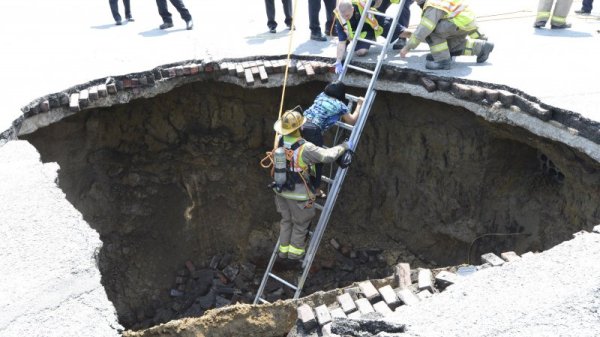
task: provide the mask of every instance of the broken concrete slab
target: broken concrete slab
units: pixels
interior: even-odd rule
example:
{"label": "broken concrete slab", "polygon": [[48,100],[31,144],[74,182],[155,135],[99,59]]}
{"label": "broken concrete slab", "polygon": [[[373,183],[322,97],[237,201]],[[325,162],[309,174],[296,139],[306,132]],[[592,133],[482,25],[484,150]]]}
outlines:
{"label": "broken concrete slab", "polygon": [[306,331],[310,331],[311,330],[317,326],[317,323],[316,318],[311,307],[310,306],[306,304],[301,304],[297,309],[297,316]]}
{"label": "broken concrete slab", "polygon": [[379,288],[379,292],[381,295],[383,299],[387,304],[389,306],[393,309],[401,304],[399,299],[391,286],[392,285],[386,285],[386,286]]}
{"label": "broken concrete slab", "polygon": [[497,266],[501,266],[506,262],[493,253],[488,253],[483,255],[482,254],[481,258],[484,263],[488,263],[492,266],[497,267]]}
{"label": "broken concrete slab", "polygon": [[377,290],[369,280],[361,282],[358,285],[361,292],[365,298],[366,298],[370,301],[379,296],[379,292]]}
{"label": "broken concrete slab", "polygon": [[399,264],[395,266],[395,272],[394,276],[396,281],[397,286],[402,289],[407,288],[412,284],[411,277],[410,269],[410,265],[407,263],[399,263]]}
{"label": "broken concrete slab", "polygon": [[521,259],[521,257],[517,255],[514,251],[509,251],[511,252],[505,252],[501,253],[501,258],[505,260],[506,262],[510,262],[517,261]]}
{"label": "broken concrete slab", "polygon": [[362,298],[355,301],[355,302],[358,308],[358,309],[361,313],[362,314],[366,314],[370,313],[375,312],[374,308],[373,307],[369,301],[365,298]]}
{"label": "broken concrete slab", "polygon": [[420,268],[418,274],[418,286],[419,290],[423,290],[425,289],[432,290],[434,289],[433,284],[433,280],[432,273],[430,269]]}
{"label": "broken concrete slab", "polygon": [[314,309],[316,318],[319,325],[322,326],[331,322],[332,321],[332,317],[330,313],[330,312],[325,304],[319,306]]}
{"label": "broken concrete slab", "polygon": [[399,289],[395,290],[398,297],[404,304],[408,305],[412,305],[416,304],[420,301],[419,300],[416,296],[411,290],[407,289]]}

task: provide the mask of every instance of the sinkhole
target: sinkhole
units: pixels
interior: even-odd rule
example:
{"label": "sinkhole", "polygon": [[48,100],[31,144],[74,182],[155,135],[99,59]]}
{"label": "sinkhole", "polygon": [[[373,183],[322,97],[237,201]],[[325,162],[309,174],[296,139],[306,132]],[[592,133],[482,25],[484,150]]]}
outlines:
{"label": "sinkhole", "polygon": [[[130,329],[141,329],[179,317],[198,316],[214,306],[251,302],[278,235],[273,193],[266,188],[271,179],[258,162],[272,146],[281,88],[247,88],[215,81],[189,83],[152,98],[137,99],[125,104],[85,110],[23,137],[38,149],[44,162],[56,162],[60,165],[59,184],[69,200],[100,235],[104,245],[99,254],[99,266],[108,297],[115,304],[121,324]],[[570,238],[573,233],[598,223],[600,216],[600,167],[597,162],[561,143],[544,139],[520,128],[486,121],[464,108],[397,93],[379,92],[330,222],[303,294],[341,287],[360,280],[388,276],[396,262],[408,262],[417,267],[479,263],[479,256],[484,253],[542,251]],[[307,107],[327,83],[314,81],[287,88],[286,107]],[[329,243],[332,238],[342,245],[339,254]],[[350,88],[351,93],[359,95],[364,89]]]}

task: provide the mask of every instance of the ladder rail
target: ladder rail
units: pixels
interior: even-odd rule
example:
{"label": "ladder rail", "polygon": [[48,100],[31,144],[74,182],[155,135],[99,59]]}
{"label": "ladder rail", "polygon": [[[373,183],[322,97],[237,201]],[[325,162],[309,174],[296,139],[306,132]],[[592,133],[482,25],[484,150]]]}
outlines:
{"label": "ladder rail", "polygon": [[[330,217],[347,173],[348,167],[344,168],[339,167],[337,171],[331,191],[327,199],[317,225],[308,246],[303,264],[303,272],[298,283],[298,288],[295,293],[293,298],[298,299],[300,295],[314,259],[324,232],[325,232]],[[354,135],[354,141],[359,139],[361,132],[365,125],[369,113],[370,107],[376,95],[376,91],[372,91],[367,97],[361,109],[361,115],[350,138],[351,143]]]}
{"label": "ladder rail", "polygon": [[367,2],[365,5],[365,9],[362,14],[356,29],[355,31],[355,35],[351,42],[350,47],[350,52],[346,58],[343,67],[342,71],[338,77],[338,81],[342,81],[348,69],[348,66],[351,62],[354,55],[354,50],[356,46],[364,25],[370,8],[374,0],[367,0]]}
{"label": "ladder rail", "polygon": [[278,238],[265,273],[255,297],[253,304],[258,304],[258,302],[262,300],[266,302],[266,300],[262,299],[262,296],[268,280],[270,274],[273,266],[277,257],[277,255],[280,243],[280,238]]}
{"label": "ladder rail", "polygon": [[[296,286],[279,277],[271,272],[278,254],[280,239],[278,238],[265,273],[263,277],[258,291],[254,300],[254,304],[263,303],[269,303],[263,296],[269,278],[273,278],[294,290],[294,300],[299,298],[323,236],[347,173],[348,167],[344,168],[338,167],[334,179],[328,184],[329,194],[323,206],[315,207],[322,212],[316,227],[310,238],[304,259],[302,263],[303,271]],[[355,151],[361,136],[377,93],[375,87],[386,53],[404,6],[405,0],[401,0],[400,8],[393,20],[384,44],[376,43],[383,46],[377,58],[375,69],[370,72],[372,76],[366,91],[364,102],[360,110],[358,119],[355,125],[351,128],[349,140],[351,146],[350,150]],[[366,17],[369,13],[373,0],[367,0],[366,9],[360,19],[356,30],[356,34],[351,43],[351,51],[347,57],[338,80],[343,81],[349,67],[356,68],[356,66],[350,67],[356,45],[359,40]],[[334,145],[337,142],[340,128],[345,129],[338,124]],[[351,100],[358,100],[357,96],[345,95]]]}

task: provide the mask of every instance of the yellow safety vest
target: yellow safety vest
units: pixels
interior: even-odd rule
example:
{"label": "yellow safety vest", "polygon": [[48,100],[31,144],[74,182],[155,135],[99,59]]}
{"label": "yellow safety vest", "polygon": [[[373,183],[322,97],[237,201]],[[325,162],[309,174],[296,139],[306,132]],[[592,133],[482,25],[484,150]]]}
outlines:
{"label": "yellow safety vest", "polygon": [[[305,183],[310,185],[309,181],[310,177],[309,173],[311,168],[303,161],[302,155],[305,147],[303,143],[294,150],[291,149],[293,144],[294,144],[303,138],[289,136],[285,135],[283,138],[283,142],[286,153],[286,159],[292,162],[292,170],[303,178]],[[314,195],[308,185],[302,184],[294,184],[294,190],[283,190],[280,193],[274,188],[275,193],[287,199],[301,201],[314,200]]]}
{"label": "yellow safety vest", "polygon": [[423,8],[424,11],[427,7],[432,7],[444,11],[446,14],[443,19],[446,19],[452,22],[460,29],[466,31],[471,31],[477,29],[475,22],[475,15],[462,0],[427,0]]}
{"label": "yellow safety vest", "polygon": [[[365,22],[370,25],[374,32],[376,38],[383,33],[383,27],[380,26],[374,14],[367,14]],[[342,25],[345,25],[348,32],[349,39],[354,39],[354,33],[349,20],[347,21],[342,18],[337,8],[333,11],[338,20]],[[358,7],[360,15],[362,16],[362,14],[365,9],[365,5],[363,1],[357,0],[353,0],[352,3],[353,5]],[[360,35],[361,38],[366,38],[367,32],[363,31]],[[370,9],[375,10],[374,7]]]}

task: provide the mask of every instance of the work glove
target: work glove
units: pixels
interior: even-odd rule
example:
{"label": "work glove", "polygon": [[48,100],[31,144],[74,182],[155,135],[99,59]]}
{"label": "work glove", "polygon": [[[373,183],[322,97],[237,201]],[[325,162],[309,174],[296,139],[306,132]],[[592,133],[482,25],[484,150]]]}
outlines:
{"label": "work glove", "polygon": [[352,158],[354,154],[354,151],[347,149],[336,161],[338,165],[342,168],[346,168],[349,167],[352,161]]}
{"label": "work glove", "polygon": [[336,74],[340,74],[341,73],[343,69],[343,65],[341,61],[336,61],[335,66],[335,72]]}

